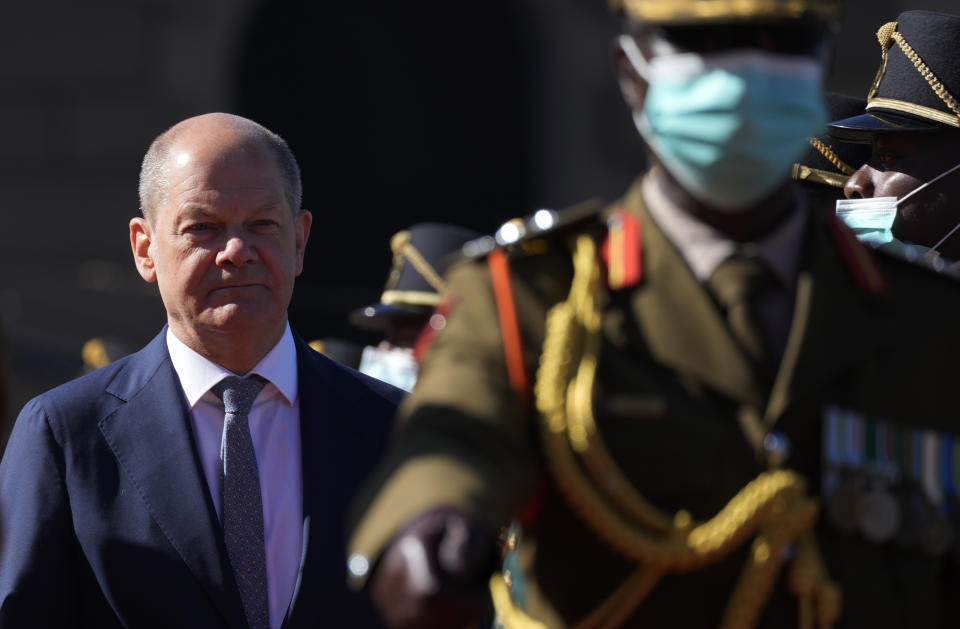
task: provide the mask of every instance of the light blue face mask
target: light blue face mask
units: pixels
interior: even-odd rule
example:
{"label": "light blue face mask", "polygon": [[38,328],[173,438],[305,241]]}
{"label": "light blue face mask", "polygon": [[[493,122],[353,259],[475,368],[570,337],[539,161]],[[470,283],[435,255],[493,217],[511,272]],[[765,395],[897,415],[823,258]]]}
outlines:
{"label": "light blue face mask", "polygon": [[847,199],[836,201],[836,214],[856,235],[859,240],[878,247],[896,240],[892,233],[892,227],[897,214],[897,197],[879,197],[875,198]]}
{"label": "light blue face mask", "polygon": [[745,49],[706,55],[687,53],[657,56],[647,63],[631,36],[622,35],[619,41],[627,57],[636,70],[649,84],[642,111],[633,113],[637,128],[664,166],[690,193],[714,208],[729,213],[747,210],[770,194],[788,178],[791,166],[807,150],[809,137],[820,134],[827,121],[827,110],[822,98],[820,64],[812,58]]}
{"label": "light blue face mask", "polygon": [[919,260],[932,252],[930,248],[899,240],[892,234],[892,227],[897,215],[898,202],[897,197],[877,197],[840,200],[836,202],[836,214],[855,234],[860,241],[910,260]]}

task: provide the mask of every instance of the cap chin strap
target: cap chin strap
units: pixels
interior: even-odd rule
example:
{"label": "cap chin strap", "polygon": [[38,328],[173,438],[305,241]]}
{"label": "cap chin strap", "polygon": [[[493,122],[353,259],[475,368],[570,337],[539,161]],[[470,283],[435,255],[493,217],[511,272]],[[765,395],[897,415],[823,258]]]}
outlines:
{"label": "cap chin strap", "polygon": [[809,138],[809,143],[829,161],[842,173],[849,176],[856,172],[857,169],[845,163],[833,150],[830,146],[817,138]]}
{"label": "cap chin strap", "polygon": [[817,138],[811,137],[808,142],[837,169],[840,174],[821,169],[811,167],[798,163],[793,164],[792,179],[800,181],[807,181],[839,188],[843,188],[850,176],[856,172],[856,168],[849,165],[840,158],[829,145]]}

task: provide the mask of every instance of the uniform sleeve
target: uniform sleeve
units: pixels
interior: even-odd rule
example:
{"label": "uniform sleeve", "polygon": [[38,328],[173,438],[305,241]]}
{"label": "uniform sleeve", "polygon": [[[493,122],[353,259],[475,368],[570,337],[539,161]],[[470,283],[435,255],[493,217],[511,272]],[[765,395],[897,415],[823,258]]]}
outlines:
{"label": "uniform sleeve", "polygon": [[77,626],[78,596],[73,568],[78,550],[64,483],[64,462],[61,449],[54,436],[45,413],[37,402],[33,401],[26,406],[17,420],[0,465],[0,627],[42,627],[54,629]]}
{"label": "uniform sleeve", "polygon": [[[487,266],[483,262],[465,264],[455,268],[448,278],[449,292],[454,300],[444,330],[438,335],[423,362],[416,388],[401,407],[397,435],[385,464],[375,478],[370,495],[361,502],[366,511],[354,531],[349,550],[374,559],[405,524],[422,512],[441,507],[453,507],[479,523],[494,527],[505,524],[525,500],[540,475],[541,467],[536,452],[536,427],[530,406],[520,400],[509,384],[497,310]],[[534,291],[515,277],[513,288],[518,307],[528,369],[535,368],[540,342],[536,324],[542,325],[543,308]]]}

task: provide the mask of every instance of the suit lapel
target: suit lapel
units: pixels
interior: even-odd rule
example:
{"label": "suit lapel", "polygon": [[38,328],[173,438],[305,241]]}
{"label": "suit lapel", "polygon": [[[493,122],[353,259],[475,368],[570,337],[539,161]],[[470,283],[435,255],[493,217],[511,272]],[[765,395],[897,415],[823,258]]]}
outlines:
{"label": "suit lapel", "polygon": [[117,460],[136,485],[149,512],[171,544],[205,589],[230,626],[245,628],[246,624],[239,595],[223,545],[217,518],[197,455],[185,400],[167,351],[164,330],[152,343],[130,360],[106,390],[126,403],[100,421],[100,429]]}
{"label": "suit lapel", "polygon": [[376,616],[365,597],[346,588],[346,519],[349,508],[362,484],[385,453],[391,428],[395,403],[377,393],[362,381],[367,378],[310,349],[298,335],[294,334],[297,346],[300,405],[303,488],[303,547],[301,568],[291,605],[282,628],[287,629],[316,626],[323,621],[330,626],[379,627]]}
{"label": "suit lapel", "polygon": [[345,580],[344,534],[342,521],[350,491],[345,482],[350,478],[349,454],[357,451],[349,433],[349,395],[338,387],[326,359],[309,349],[301,339],[295,335],[297,345],[302,464],[303,545],[300,571],[284,627],[308,626],[310,619],[322,617],[322,610],[334,607],[343,592]]}
{"label": "suit lapel", "polygon": [[644,226],[644,281],[632,294],[631,305],[647,346],[657,361],[681,373],[692,375],[716,391],[732,399],[760,406],[765,397],[746,358],[733,339],[721,314],[706,290],[695,277],[678,251],[674,248],[643,206],[639,185],[635,185],[626,199],[628,209],[639,214]]}

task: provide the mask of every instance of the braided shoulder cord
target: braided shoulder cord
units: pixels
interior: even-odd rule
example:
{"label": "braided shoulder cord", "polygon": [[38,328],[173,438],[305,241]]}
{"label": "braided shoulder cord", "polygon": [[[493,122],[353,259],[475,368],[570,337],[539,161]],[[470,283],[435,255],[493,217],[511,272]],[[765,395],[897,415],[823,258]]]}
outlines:
{"label": "braided shoulder cord", "polygon": [[[815,499],[807,498],[804,479],[790,470],[770,470],[749,483],[713,518],[696,526],[684,511],[671,518],[645,501],[637,502],[635,493],[611,493],[606,487],[613,471],[613,486],[630,482],[617,467],[590,465],[590,450],[604,452],[603,459],[613,462],[593,424],[591,399],[599,349],[602,286],[600,282],[595,243],[590,236],[580,236],[575,243],[574,278],[567,301],[555,305],[548,315],[546,335],[535,390],[546,456],[559,490],[573,509],[602,540],[624,555],[638,562],[649,583],[642,595],[634,596],[620,587],[597,610],[575,626],[579,629],[609,628],[612,618],[625,618],[640,604],[661,574],[692,571],[720,561],[753,536],[753,549],[730,599],[721,628],[740,629],[754,626],[767,600],[783,562],[783,548],[810,531],[820,510]],[[818,615],[821,626],[829,626],[839,614],[838,606],[822,606],[816,597],[835,590],[822,570],[799,582],[805,585],[796,592],[807,610],[813,603],[834,613]],[[806,553],[808,565],[820,566],[819,556]],[[664,522],[672,522],[672,528],[664,534]]]}

